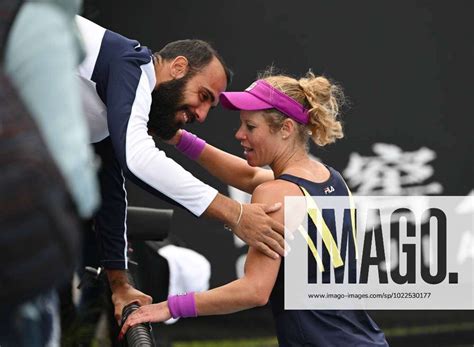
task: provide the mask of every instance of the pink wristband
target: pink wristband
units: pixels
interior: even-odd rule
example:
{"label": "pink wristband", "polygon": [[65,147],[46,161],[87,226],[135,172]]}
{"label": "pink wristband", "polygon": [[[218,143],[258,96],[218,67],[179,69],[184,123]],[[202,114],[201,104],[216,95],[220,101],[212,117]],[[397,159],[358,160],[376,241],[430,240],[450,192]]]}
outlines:
{"label": "pink wristband", "polygon": [[168,297],[168,307],[171,314],[173,318],[177,318],[184,317],[182,318],[191,317],[197,317],[197,311],[195,301],[194,292],[192,292],[182,295],[176,295]]}
{"label": "pink wristband", "polygon": [[195,135],[182,129],[182,134],[180,139],[176,147],[177,149],[189,158],[193,160],[197,160],[204,149],[206,144],[206,142]]}

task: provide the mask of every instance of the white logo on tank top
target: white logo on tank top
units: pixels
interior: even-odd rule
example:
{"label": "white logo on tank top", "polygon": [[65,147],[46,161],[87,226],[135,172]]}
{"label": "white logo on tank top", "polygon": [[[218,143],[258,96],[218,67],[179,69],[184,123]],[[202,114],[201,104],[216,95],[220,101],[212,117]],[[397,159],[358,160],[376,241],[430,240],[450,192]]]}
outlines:
{"label": "white logo on tank top", "polygon": [[325,186],[324,192],[326,195],[334,192],[335,190],[333,186],[327,186],[326,188]]}

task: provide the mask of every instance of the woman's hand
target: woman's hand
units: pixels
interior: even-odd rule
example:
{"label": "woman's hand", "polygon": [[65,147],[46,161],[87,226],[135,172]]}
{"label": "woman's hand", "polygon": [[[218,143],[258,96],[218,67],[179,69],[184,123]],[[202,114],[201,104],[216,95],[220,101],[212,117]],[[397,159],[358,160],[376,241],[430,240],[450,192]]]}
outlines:
{"label": "woman's hand", "polygon": [[142,306],[138,309],[129,315],[122,328],[119,335],[119,340],[123,339],[128,329],[136,325],[141,323],[154,322],[162,322],[172,318],[166,301],[155,304],[147,305]]}

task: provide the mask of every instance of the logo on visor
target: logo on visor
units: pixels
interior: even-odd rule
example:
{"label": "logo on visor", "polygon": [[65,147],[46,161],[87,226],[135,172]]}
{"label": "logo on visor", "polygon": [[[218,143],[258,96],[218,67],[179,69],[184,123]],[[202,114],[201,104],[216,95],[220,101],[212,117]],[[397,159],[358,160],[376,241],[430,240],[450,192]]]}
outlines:
{"label": "logo on visor", "polygon": [[246,91],[251,91],[257,84],[257,82],[253,82],[249,87],[244,90]]}

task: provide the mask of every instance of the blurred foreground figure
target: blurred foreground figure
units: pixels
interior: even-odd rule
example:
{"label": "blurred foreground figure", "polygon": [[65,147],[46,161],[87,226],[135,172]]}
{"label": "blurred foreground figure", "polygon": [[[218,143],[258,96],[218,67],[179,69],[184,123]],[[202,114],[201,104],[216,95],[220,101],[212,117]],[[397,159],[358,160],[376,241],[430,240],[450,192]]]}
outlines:
{"label": "blurred foreground figure", "polygon": [[55,288],[71,276],[79,256],[80,238],[79,232],[80,218],[90,218],[98,204],[98,186],[95,169],[92,164],[92,151],[87,142],[88,136],[80,105],[79,90],[73,73],[82,54],[75,30],[73,17],[77,10],[78,3],[74,1],[42,1],[26,2],[5,0],[0,3],[2,16],[0,20],[2,56],[0,92],[0,165],[2,169],[0,175],[0,259],[2,266],[0,273],[0,295],[2,306],[0,313],[0,346],[59,346],[60,331],[57,298]]}

